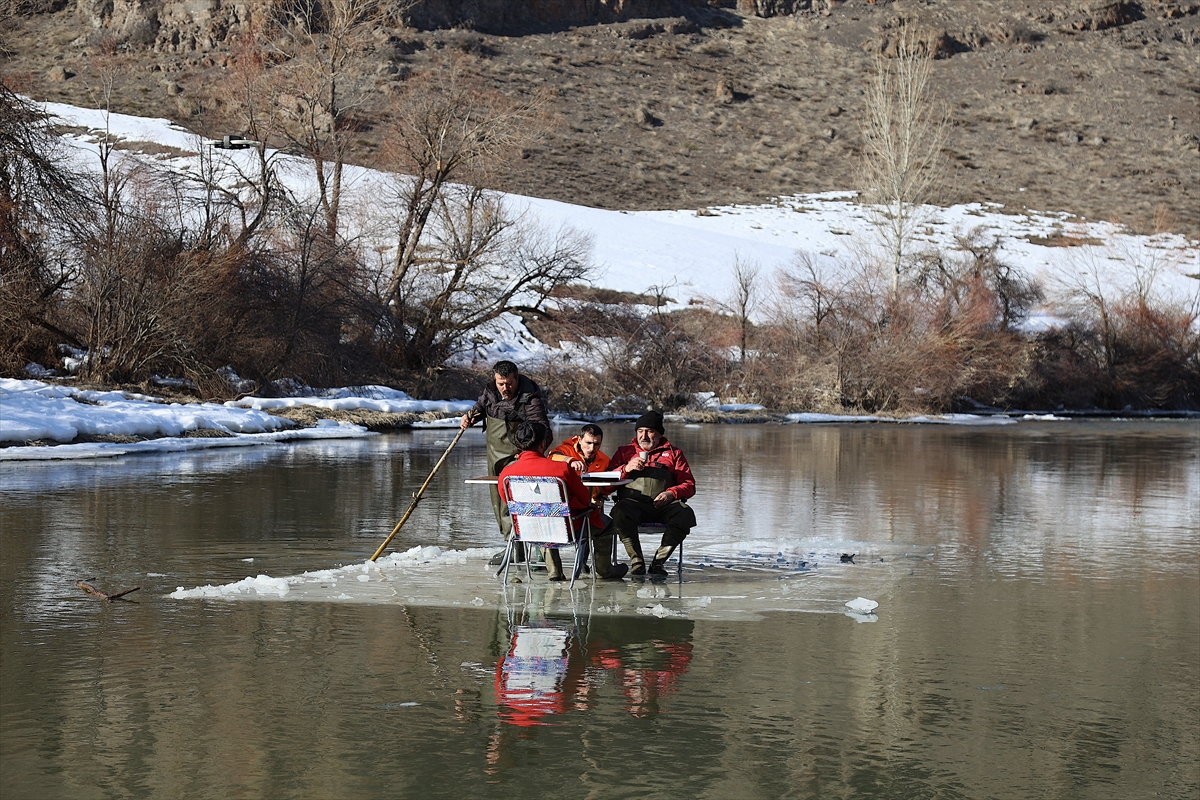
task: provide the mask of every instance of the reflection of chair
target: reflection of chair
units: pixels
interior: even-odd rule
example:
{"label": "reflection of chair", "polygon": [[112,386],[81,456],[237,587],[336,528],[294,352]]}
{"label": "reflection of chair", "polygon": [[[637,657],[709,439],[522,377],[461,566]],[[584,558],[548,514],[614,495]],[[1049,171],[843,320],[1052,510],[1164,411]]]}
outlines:
{"label": "reflection of chair", "polygon": [[[643,535],[652,534],[660,538],[665,532],[667,527],[664,523],[643,522],[638,524],[637,531],[640,540]],[[678,558],[677,566],[678,568],[678,579],[681,584],[682,580],[683,556],[683,543],[682,542],[676,547],[674,555]]]}
{"label": "reflection of chair", "polygon": [[[509,476],[504,479],[504,493],[509,498],[508,509],[513,521],[513,529],[497,576],[502,573],[507,584],[507,572],[516,541],[553,548],[574,544],[576,552],[571,581],[572,588],[584,565],[590,540],[590,507],[572,515],[569,506],[566,486],[561,478],[548,476]],[[527,576],[531,578],[529,552],[526,561]]]}

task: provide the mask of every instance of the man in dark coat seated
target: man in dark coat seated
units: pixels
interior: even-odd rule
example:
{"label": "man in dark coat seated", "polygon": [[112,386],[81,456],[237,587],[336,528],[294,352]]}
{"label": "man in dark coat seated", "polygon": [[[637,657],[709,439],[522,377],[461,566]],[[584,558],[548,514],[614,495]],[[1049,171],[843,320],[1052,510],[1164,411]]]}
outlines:
{"label": "man in dark coat seated", "polygon": [[630,483],[619,488],[612,515],[616,531],[630,556],[633,575],[644,575],[646,570],[637,529],[639,523],[648,522],[664,523],[667,527],[649,568],[650,575],[666,575],[665,562],[697,523],[694,512],[685,501],[695,495],[695,481],[683,451],[667,442],[662,413],[652,410],[637,419],[634,441],[617,449],[610,462]]}

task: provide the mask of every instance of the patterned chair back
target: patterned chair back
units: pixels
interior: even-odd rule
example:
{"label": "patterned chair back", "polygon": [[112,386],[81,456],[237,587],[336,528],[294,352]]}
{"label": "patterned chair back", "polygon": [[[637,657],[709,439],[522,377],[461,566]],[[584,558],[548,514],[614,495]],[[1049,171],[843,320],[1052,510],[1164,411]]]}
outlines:
{"label": "patterned chair back", "polygon": [[560,478],[544,476],[510,476],[504,479],[506,492],[509,499],[508,508],[513,521],[514,537],[519,540],[536,544],[558,545],[574,543],[576,539],[570,516],[570,511],[565,484]]}

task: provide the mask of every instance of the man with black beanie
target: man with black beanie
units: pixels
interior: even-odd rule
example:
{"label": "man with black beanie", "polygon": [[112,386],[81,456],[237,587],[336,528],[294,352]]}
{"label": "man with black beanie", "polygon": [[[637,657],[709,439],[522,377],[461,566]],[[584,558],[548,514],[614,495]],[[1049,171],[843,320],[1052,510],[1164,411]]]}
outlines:
{"label": "man with black beanie", "polygon": [[685,501],[695,495],[695,481],[683,451],[667,442],[662,413],[650,411],[637,419],[635,436],[632,442],[619,448],[610,461],[630,483],[618,489],[617,501],[611,512],[616,531],[631,558],[632,575],[646,575],[646,566],[637,531],[638,523],[649,522],[664,523],[667,529],[649,567],[650,575],[666,575],[665,562],[697,523],[694,512]]}

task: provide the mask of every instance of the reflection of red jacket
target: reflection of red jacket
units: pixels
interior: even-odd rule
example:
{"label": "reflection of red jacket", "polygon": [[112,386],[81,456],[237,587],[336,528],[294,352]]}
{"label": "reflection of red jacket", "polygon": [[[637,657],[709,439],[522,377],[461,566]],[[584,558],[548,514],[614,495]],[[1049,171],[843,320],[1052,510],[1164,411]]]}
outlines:
{"label": "reflection of red jacket", "polygon": [[509,648],[504,658],[496,664],[495,689],[499,717],[503,722],[520,727],[530,727],[549,724],[545,717],[564,714],[573,708],[587,708],[586,701],[580,698],[584,667],[580,659],[572,657],[569,632],[553,626],[520,626],[512,632]]}
{"label": "reflection of red jacket", "polygon": [[[695,481],[689,464],[682,451],[669,443],[664,436],[655,448],[647,453],[647,466],[663,467],[670,471],[672,477],[667,490],[675,500],[687,500],[695,495]],[[638,446],[635,438],[631,444],[620,447],[612,457],[611,462],[625,476],[625,467],[632,458],[642,452]],[[626,477],[636,478],[638,473],[629,473]]]}
{"label": "reflection of red jacket", "polygon": [[655,654],[667,657],[662,669],[637,668],[626,666],[619,650],[608,645],[594,650],[591,657],[593,664],[603,669],[616,671],[617,682],[627,700],[625,711],[636,717],[644,717],[659,711],[659,702],[675,691],[678,681],[690,665],[693,647],[690,640],[682,642],[655,640],[651,642]]}

